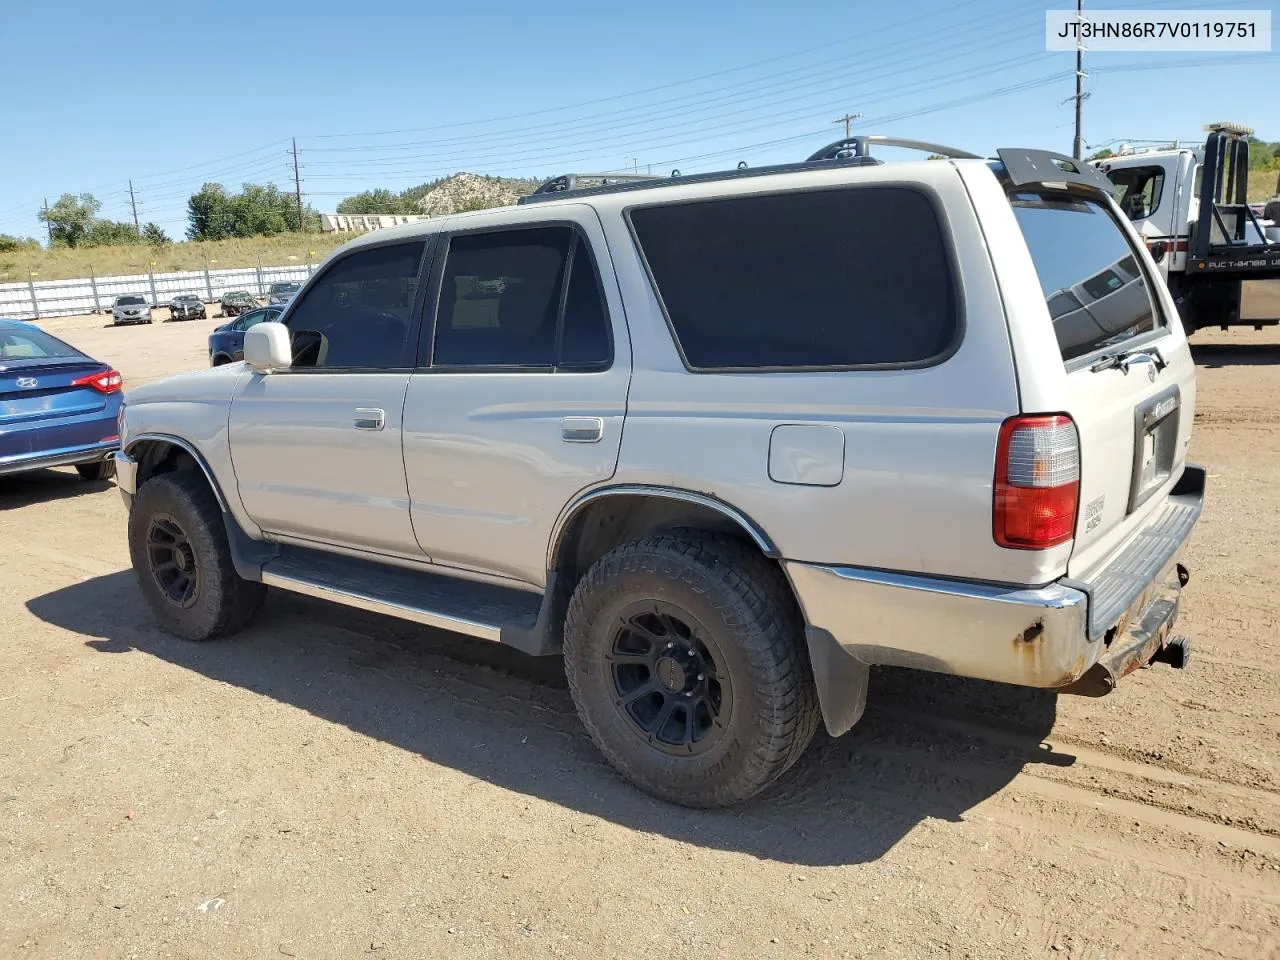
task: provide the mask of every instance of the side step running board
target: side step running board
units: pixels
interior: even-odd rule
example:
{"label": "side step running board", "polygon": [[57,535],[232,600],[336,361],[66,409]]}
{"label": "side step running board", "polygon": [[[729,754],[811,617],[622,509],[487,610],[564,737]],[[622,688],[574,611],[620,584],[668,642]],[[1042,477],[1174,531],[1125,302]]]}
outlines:
{"label": "side step running board", "polygon": [[475,582],[296,547],[284,547],[279,555],[262,566],[262,582],[269,586],[500,643],[504,626],[528,629],[535,623],[544,597],[540,594]]}

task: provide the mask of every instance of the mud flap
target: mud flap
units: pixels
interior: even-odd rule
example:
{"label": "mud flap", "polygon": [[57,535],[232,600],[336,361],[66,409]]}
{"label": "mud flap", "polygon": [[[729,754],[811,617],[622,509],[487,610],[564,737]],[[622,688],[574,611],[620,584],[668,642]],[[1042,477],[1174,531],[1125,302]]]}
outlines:
{"label": "mud flap", "polygon": [[831,737],[837,737],[847,732],[858,722],[865,710],[869,680],[870,666],[850,655],[828,631],[809,625],[805,631],[811,665],[825,726]]}

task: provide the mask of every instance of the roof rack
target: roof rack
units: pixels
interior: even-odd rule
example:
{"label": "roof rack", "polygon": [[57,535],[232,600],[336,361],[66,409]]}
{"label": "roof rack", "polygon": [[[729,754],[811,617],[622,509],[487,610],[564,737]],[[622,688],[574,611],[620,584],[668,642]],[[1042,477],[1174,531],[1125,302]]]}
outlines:
{"label": "roof rack", "polygon": [[871,158],[870,148],[872,144],[913,149],[934,154],[949,159],[982,159],[978,155],[955,148],[923,141],[877,135],[863,135],[840,140],[830,144],[811,155],[806,162],[817,162],[830,160],[856,158]]}
{"label": "roof rack", "polygon": [[530,194],[519,198],[518,204],[528,204],[557,198],[569,193],[578,197],[643,189],[665,185],[690,184],[802,171],[813,168],[814,164],[849,166],[880,165],[883,161],[871,155],[871,146],[899,147],[927,152],[946,159],[983,159],[979,155],[955,148],[923,141],[876,135],[849,137],[827,145],[803,161],[749,168],[745,161],[739,163],[736,169],[688,175],[682,175],[678,169],[672,170],[669,176],[628,174],[565,174],[546,181]]}
{"label": "roof rack", "polygon": [[606,186],[654,179],[653,175],[625,174],[566,174],[547,180],[532,192],[536,194],[551,194],[576,190],[592,187]]}

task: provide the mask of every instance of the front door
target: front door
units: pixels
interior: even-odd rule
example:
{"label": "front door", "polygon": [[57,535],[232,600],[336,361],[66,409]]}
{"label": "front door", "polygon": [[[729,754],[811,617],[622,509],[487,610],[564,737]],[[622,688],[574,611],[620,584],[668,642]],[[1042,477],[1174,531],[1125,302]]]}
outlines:
{"label": "front door", "polygon": [[283,316],[293,341],[293,367],[270,375],[249,374],[234,400],[229,415],[230,448],[241,499],[249,516],[269,534],[379,553],[422,558],[412,527],[401,447],[403,406],[416,342],[415,306],[425,240],[363,246],[331,263]]}
{"label": "front door", "polygon": [[420,546],[435,562],[544,585],[548,539],[560,511],[579,492],[611,477],[617,465],[631,367],[629,345],[618,290],[599,221],[590,207],[558,207],[556,225],[538,224],[531,209],[529,225],[512,227],[508,211],[502,227],[485,228],[481,217],[473,230],[453,233],[442,246],[433,273],[434,328],[425,324],[418,369],[410,379],[405,409],[404,446],[413,524]]}

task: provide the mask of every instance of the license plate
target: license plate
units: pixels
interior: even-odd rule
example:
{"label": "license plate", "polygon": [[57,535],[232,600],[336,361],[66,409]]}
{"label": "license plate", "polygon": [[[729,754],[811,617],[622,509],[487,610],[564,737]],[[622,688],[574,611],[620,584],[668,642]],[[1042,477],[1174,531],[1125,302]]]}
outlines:
{"label": "license plate", "polygon": [[1155,432],[1149,432],[1143,437],[1142,460],[1142,466],[1140,472],[1141,484],[1144,488],[1154,480],[1157,467],[1156,461],[1157,451],[1157,444]]}

